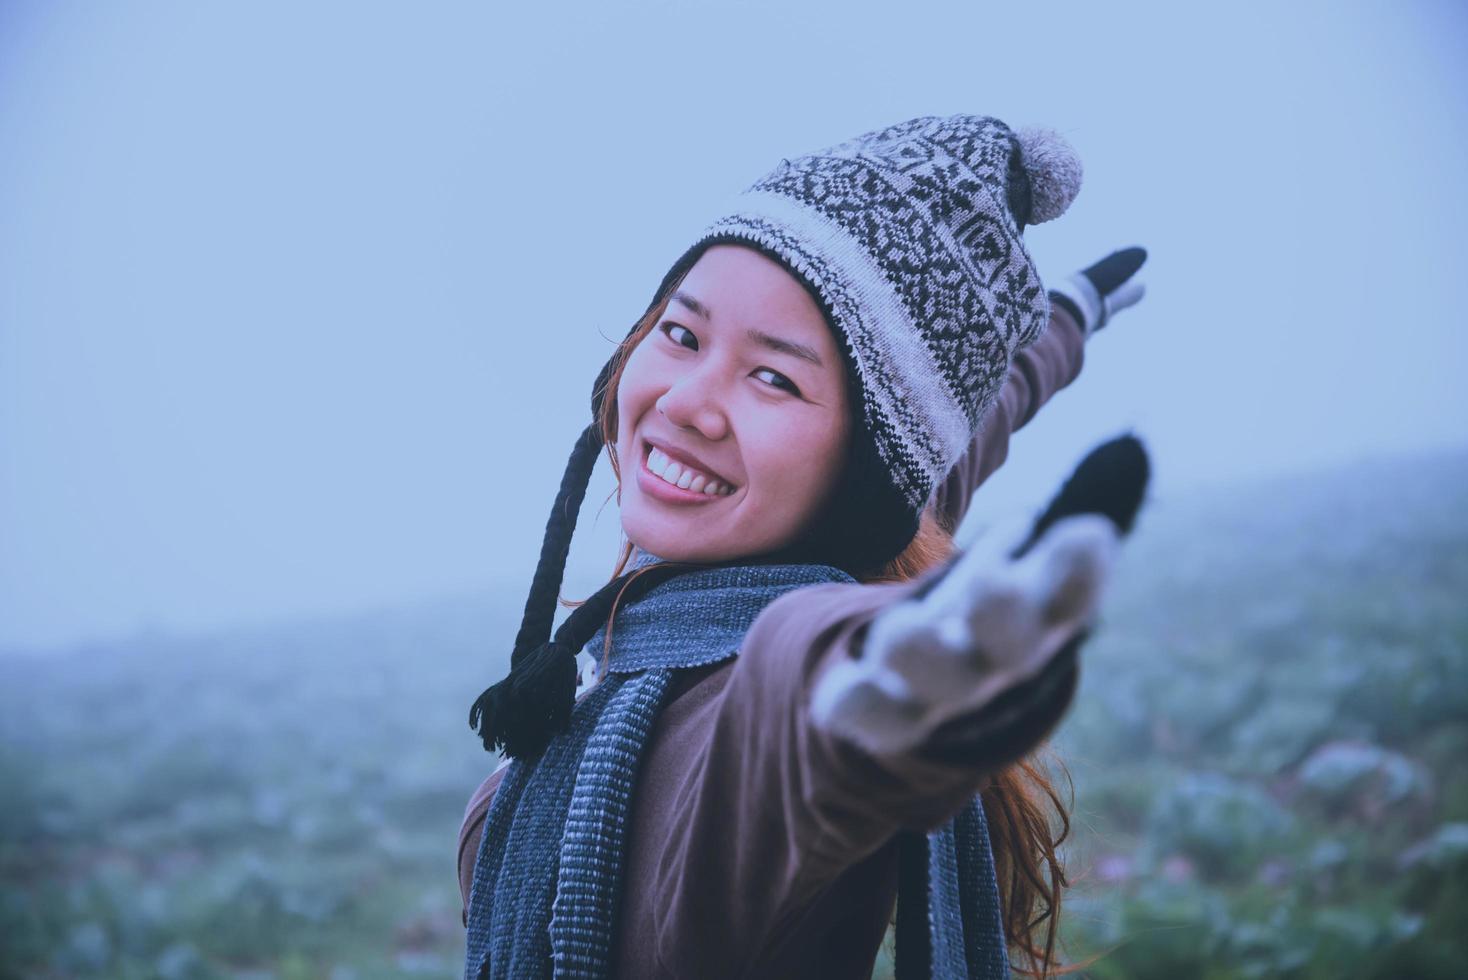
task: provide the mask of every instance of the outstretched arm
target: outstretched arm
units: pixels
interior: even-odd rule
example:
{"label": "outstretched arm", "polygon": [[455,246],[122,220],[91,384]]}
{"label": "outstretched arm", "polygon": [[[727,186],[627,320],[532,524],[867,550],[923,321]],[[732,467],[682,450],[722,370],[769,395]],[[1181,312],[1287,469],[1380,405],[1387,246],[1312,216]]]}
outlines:
{"label": "outstretched arm", "polygon": [[[1089,456],[1031,531],[1024,522],[990,530],[979,544],[956,556],[927,590],[877,617],[852,661],[839,663],[816,691],[818,723],[877,754],[903,751],[921,744],[966,756],[998,737],[1028,731],[1036,709],[1062,710],[1075,689],[1076,652],[1112,562],[1117,533],[1126,534],[1147,479],[1146,455],[1135,441],[1124,437]],[[974,490],[1007,456],[1008,432],[1023,427],[1050,395],[1079,374],[1085,342],[1117,312],[1141,299],[1145,288],[1131,279],[1145,260],[1145,250],[1134,247],[1117,251],[1072,276],[1051,292],[1052,320],[1040,338],[1016,357],[1001,396],[971,447],[936,496],[942,517],[952,530],[961,521]]]}
{"label": "outstretched arm", "polygon": [[[1067,492],[1098,481],[1076,478],[1025,536],[990,534],[951,565],[934,568],[913,580],[878,583],[837,583],[794,590],[767,606],[749,629],[721,689],[694,723],[664,736],[698,748],[665,791],[667,817],[651,844],[654,874],[638,883],[654,913],[637,927],[656,939],[658,956],[671,975],[697,975],[708,948],[746,949],[760,936],[774,948],[844,876],[868,873],[861,864],[903,829],[931,831],[949,820],[981,790],[994,771],[1024,756],[1054,728],[1074,690],[1074,657],[1052,657],[1061,644],[1073,654],[1095,605],[1120,533],[1105,514],[1090,512],[1099,495]],[[1095,452],[1081,465],[1130,491],[1119,496],[1137,502],[1140,448],[1121,440]],[[743,975],[760,975],[767,962],[739,963]]]}
{"label": "outstretched arm", "polygon": [[963,520],[976,489],[1006,460],[1010,435],[1024,426],[1056,392],[1072,383],[1082,370],[1085,344],[1118,312],[1138,302],[1146,293],[1143,284],[1133,278],[1146,259],[1146,250],[1133,246],[1112,253],[1090,266],[1063,279],[1049,291],[1052,315],[1040,338],[1014,356],[1004,387],[984,418],[967,451],[935,491],[931,504],[948,530],[954,531]]}
{"label": "outstretched arm", "polygon": [[946,529],[951,532],[959,526],[977,489],[1007,458],[1011,434],[1023,427],[1056,392],[1068,385],[1080,374],[1084,360],[1085,335],[1074,317],[1060,305],[1054,304],[1048,326],[1035,341],[1015,355],[1000,395],[990,407],[969,447],[934,493],[931,503]]}

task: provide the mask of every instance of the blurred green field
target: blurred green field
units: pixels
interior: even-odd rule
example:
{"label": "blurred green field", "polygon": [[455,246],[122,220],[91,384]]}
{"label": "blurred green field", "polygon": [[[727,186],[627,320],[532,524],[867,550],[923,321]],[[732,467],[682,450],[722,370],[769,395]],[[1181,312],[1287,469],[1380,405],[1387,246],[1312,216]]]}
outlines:
{"label": "blurred green field", "polygon": [[[1076,807],[1063,931],[1071,958],[1107,951],[1084,975],[1096,977],[1460,977],[1468,956],[1468,453],[1365,463],[1347,470],[1148,504],[1120,564],[1099,632],[1086,649],[1080,694],[1054,745],[1074,779]],[[468,703],[502,664],[524,594],[200,637],[145,636],[53,654],[0,657],[0,977],[357,978],[458,975],[463,947],[454,861],[455,836],[467,796],[492,766],[465,724]]]}
{"label": "blurred green field", "polygon": [[1096,644],[1087,654],[1077,705],[1054,741],[1077,787],[1076,839],[1066,858],[1077,873],[1064,918],[1072,955],[1111,949],[1087,974],[1096,977],[1458,977],[1468,974],[1468,538],[1468,455],[1455,453],[1424,458],[1384,459],[1327,475],[1289,479],[1152,506],[1124,556]]}

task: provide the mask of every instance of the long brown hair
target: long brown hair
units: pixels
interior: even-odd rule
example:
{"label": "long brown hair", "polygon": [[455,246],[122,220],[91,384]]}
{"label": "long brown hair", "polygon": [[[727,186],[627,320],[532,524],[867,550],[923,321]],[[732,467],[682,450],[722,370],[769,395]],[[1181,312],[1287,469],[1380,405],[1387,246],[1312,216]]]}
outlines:
{"label": "long brown hair", "polygon": [[[1043,978],[1082,969],[1087,962],[1062,968],[1054,964],[1062,891],[1069,883],[1056,850],[1070,834],[1069,808],[1073,805],[1073,786],[1062,762],[1045,744],[1026,757],[992,774],[981,794],[995,863],[1007,939],[1017,973]],[[862,582],[893,582],[910,580],[954,555],[953,533],[930,507],[921,514],[917,534],[905,549],[876,573],[860,577]],[[616,450],[617,430],[616,396],[624,366],[633,349],[656,326],[681,278],[669,287],[613,354],[613,367],[602,395],[599,423],[617,485],[612,494],[620,496],[621,476]],[[1071,790],[1071,804],[1063,802],[1039,758],[1043,752],[1059,765]],[[635,546],[624,536],[611,580],[623,574]],[[612,624],[621,595],[611,609],[603,654],[603,671],[610,653]],[[565,607],[581,606],[582,602],[560,598]],[[1052,827],[1052,811],[1059,827]]]}

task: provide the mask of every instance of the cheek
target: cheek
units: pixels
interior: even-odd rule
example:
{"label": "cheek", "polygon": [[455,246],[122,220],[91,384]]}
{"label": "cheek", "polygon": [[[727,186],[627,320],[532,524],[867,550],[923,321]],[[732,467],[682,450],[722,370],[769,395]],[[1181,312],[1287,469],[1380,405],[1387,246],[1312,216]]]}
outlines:
{"label": "cheek", "polygon": [[618,425],[617,438],[619,452],[624,452],[637,425],[657,398],[654,382],[646,369],[646,362],[634,353],[627,362],[618,383],[616,397],[616,409]]}
{"label": "cheek", "polygon": [[824,418],[806,451],[811,462],[813,491],[823,499],[840,477],[846,461],[850,427],[843,414],[839,419]]}
{"label": "cheek", "polygon": [[777,497],[790,504],[820,495],[836,478],[843,459],[844,433],[825,416],[809,419],[804,425],[792,424],[787,415],[771,419],[775,424],[762,427],[757,460],[747,460],[751,468],[763,476],[762,485],[771,497]]}

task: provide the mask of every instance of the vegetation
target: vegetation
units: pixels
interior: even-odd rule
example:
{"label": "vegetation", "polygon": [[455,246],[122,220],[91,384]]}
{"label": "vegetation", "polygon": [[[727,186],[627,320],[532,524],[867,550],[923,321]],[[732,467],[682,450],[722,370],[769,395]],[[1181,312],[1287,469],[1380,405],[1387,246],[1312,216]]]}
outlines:
{"label": "vegetation", "polygon": [[1136,541],[1129,543],[1095,643],[1086,656],[1077,704],[1054,740],[1077,788],[1076,837],[1067,857],[1075,881],[1062,918],[1072,957],[1111,950],[1086,972],[1093,977],[1456,977],[1468,970],[1468,578],[1468,458],[1459,453],[1429,458],[1380,460],[1323,477],[1297,478],[1175,502],[1153,501]]}

